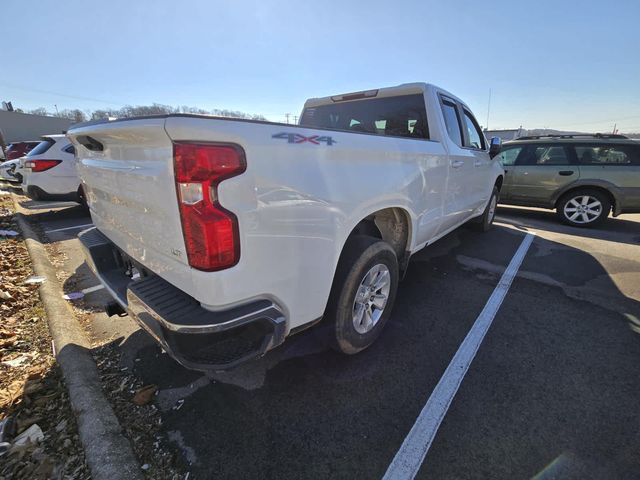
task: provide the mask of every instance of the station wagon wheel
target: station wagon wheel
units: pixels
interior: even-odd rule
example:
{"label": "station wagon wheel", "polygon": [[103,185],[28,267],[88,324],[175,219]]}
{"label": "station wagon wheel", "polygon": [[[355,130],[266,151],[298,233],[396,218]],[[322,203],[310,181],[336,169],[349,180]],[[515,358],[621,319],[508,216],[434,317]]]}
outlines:
{"label": "station wagon wheel", "polygon": [[331,326],[331,343],[336,350],[348,354],[355,354],[368,347],[376,340],[390,316],[399,282],[399,268],[396,254],[389,244],[378,238],[365,235],[355,235],[348,240],[340,257],[326,311],[324,316]]}
{"label": "station wagon wheel", "polygon": [[588,190],[577,190],[566,195],[561,199],[557,207],[558,214],[565,224],[582,227],[594,226],[599,224],[606,220],[611,208],[611,203],[605,194],[595,190]]}

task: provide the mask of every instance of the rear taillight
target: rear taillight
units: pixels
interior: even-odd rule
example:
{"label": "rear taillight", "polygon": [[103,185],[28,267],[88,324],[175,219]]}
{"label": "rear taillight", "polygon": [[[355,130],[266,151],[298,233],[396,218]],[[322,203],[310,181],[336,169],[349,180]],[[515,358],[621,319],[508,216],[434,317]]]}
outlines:
{"label": "rear taillight", "polygon": [[24,164],[26,168],[30,168],[32,172],[42,172],[50,169],[54,167],[62,162],[61,160],[49,160],[40,159],[36,160],[27,160]]}
{"label": "rear taillight", "polygon": [[228,268],[238,263],[240,252],[238,223],[235,215],[221,207],[218,201],[217,187],[224,180],[242,173],[246,170],[245,154],[239,146],[190,143],[174,143],[174,167],[183,234],[190,266],[199,270],[212,271]]}

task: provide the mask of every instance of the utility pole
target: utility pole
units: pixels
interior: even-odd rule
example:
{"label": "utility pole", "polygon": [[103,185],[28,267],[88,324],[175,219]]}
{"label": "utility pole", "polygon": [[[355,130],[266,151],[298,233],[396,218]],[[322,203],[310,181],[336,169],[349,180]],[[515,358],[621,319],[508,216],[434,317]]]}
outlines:
{"label": "utility pole", "polygon": [[294,119],[293,123],[297,125],[298,123],[298,116],[296,115],[294,115]]}
{"label": "utility pole", "polygon": [[616,132],[617,123],[614,123],[614,125],[612,133],[613,134],[614,134],[615,136]]}
{"label": "utility pole", "polygon": [[57,104],[54,104],[54,105],[56,112],[56,116],[60,116],[59,115]]}
{"label": "utility pole", "polygon": [[286,113],[285,116],[287,125],[288,123],[289,125],[289,118],[291,114],[290,113]]}
{"label": "utility pole", "polygon": [[490,112],[491,94],[492,92],[490,87],[489,92],[488,104],[487,113],[487,117],[485,130],[489,130],[489,118]]}

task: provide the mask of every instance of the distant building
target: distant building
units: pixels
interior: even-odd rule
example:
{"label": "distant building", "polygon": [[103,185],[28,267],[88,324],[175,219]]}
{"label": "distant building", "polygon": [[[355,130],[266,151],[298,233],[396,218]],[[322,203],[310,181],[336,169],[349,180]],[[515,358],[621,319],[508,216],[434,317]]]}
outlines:
{"label": "distant building", "polygon": [[485,128],[484,133],[486,138],[489,139],[493,137],[500,137],[503,142],[513,140],[519,137],[527,135],[527,131],[522,129],[522,127],[516,129],[487,130]]}
{"label": "distant building", "polygon": [[60,134],[67,130],[71,124],[71,120],[65,118],[26,114],[13,111],[0,110],[0,129],[3,133],[5,141],[8,143],[21,141],[38,140],[42,135],[51,134]]}

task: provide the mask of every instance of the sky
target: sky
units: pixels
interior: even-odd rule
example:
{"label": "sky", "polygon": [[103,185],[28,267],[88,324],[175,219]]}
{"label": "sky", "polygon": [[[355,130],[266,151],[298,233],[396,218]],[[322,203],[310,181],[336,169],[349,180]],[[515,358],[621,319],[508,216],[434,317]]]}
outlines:
{"label": "sky", "polygon": [[468,0],[376,1],[327,1],[101,0],[0,0],[0,100],[12,101],[14,108],[80,109],[87,110],[156,103],[236,110],[265,115],[269,120],[284,121],[286,113],[299,114],[305,99],[419,81],[434,83],[463,99],[473,110],[480,124],[492,128],[542,128],[610,132],[615,124],[621,132],[640,132],[640,2],[636,0],[474,1]]}

